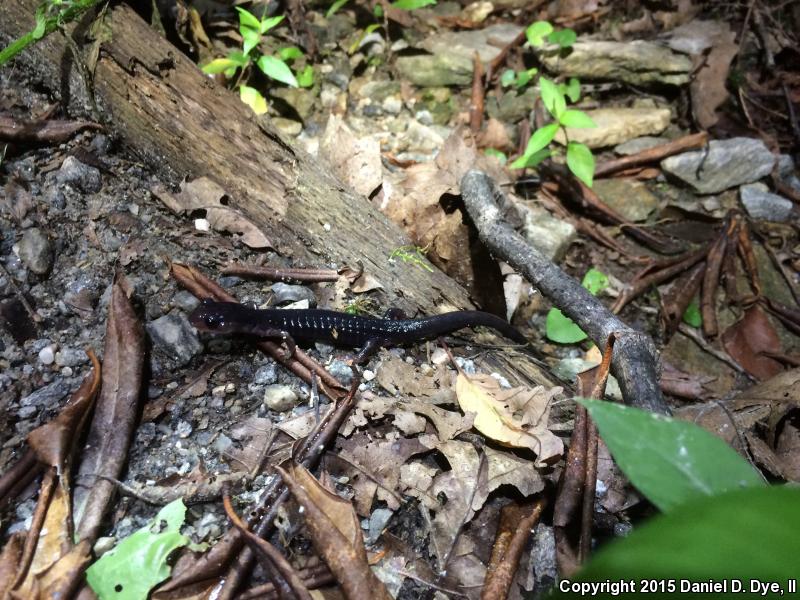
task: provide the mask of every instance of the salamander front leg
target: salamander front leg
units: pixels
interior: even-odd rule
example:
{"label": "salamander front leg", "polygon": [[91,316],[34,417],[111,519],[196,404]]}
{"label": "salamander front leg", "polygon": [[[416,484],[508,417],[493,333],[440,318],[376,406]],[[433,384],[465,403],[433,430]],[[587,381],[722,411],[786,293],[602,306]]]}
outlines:
{"label": "salamander front leg", "polygon": [[407,316],[403,310],[397,307],[394,307],[387,309],[384,315],[383,319],[394,320],[403,320],[407,318]]}
{"label": "salamander front leg", "polygon": [[384,344],[384,340],[377,338],[371,338],[355,356],[353,360],[353,364],[358,365],[365,365],[369,360]]}

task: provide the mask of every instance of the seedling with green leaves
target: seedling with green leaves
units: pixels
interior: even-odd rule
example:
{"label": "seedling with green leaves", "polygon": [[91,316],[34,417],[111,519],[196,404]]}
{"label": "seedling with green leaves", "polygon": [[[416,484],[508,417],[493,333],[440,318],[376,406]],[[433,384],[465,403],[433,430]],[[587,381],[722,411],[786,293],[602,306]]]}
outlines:
{"label": "seedling with green leaves", "polygon": [[277,56],[259,52],[259,47],[264,36],[283,21],[284,15],[259,18],[241,7],[235,7],[239,14],[239,29],[243,42],[242,51],[236,50],[229,53],[227,57],[214,59],[203,67],[204,72],[210,74],[223,73],[227,79],[232,79],[239,73],[233,86],[239,89],[241,99],[259,115],[267,111],[267,102],[258,90],[243,83],[253,64],[268,77],[292,87],[310,87],[313,83],[313,70],[310,64],[294,73],[288,64],[303,57],[302,51],[295,47],[280,48]]}
{"label": "seedling with green leaves", "polygon": [[396,248],[390,255],[389,260],[391,261],[397,258],[404,262],[413,264],[430,272],[434,271],[424,259],[427,249],[412,245],[407,245]]}
{"label": "seedling with green leaves", "polygon": [[[524,153],[509,165],[513,168],[523,168],[534,167],[554,154],[550,146],[560,129],[567,141],[566,150],[566,163],[571,172],[588,186],[592,185],[595,163],[591,150],[584,144],[568,140],[566,128],[587,128],[597,126],[583,111],[567,108],[567,97],[573,103],[580,99],[580,82],[574,78],[565,83],[556,83],[540,75],[538,82],[543,105],[552,118],[552,122],[539,128],[531,135]],[[566,50],[574,44],[576,37],[575,32],[569,29],[555,31],[549,22],[539,21],[526,28],[526,36],[529,44],[533,47],[539,47],[547,43],[553,43]],[[522,87],[528,84],[538,72],[535,67],[518,73],[506,71],[501,76],[501,84]]]}
{"label": "seedling with green leaves", "polygon": [[26,48],[42,39],[57,29],[68,23],[77,19],[87,10],[100,2],[100,0],[47,0],[38,6],[35,12],[35,24],[32,30],[20,38],[14,41],[0,52],[0,67]]}

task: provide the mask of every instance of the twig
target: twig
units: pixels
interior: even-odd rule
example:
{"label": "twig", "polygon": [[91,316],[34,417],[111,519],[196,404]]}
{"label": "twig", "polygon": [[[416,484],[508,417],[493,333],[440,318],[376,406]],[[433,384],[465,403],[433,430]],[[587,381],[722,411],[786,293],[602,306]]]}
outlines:
{"label": "twig", "polygon": [[503,220],[496,200],[506,201],[503,193],[488,175],[472,169],[461,180],[461,189],[466,207],[478,231],[480,238],[495,255],[505,261],[523,275],[583,330],[598,345],[604,344],[612,333],[617,335],[616,352],[613,361],[613,371],[619,382],[626,404],[665,414],[670,413],[658,385],[655,346],[648,335],[635,331],[610,312],[603,304],[576,281],[529,244]]}
{"label": "twig", "polygon": [[221,272],[224,275],[232,275],[249,278],[286,282],[334,282],[339,279],[339,275],[336,271],[329,269],[312,269],[280,268],[234,263],[224,268]]}

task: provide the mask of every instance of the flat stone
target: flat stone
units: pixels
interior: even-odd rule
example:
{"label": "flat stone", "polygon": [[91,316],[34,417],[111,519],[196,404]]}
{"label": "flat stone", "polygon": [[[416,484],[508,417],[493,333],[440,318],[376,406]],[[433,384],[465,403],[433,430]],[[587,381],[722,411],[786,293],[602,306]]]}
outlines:
{"label": "flat stone", "polygon": [[563,220],[554,217],[547,211],[543,209],[520,204],[519,208],[524,211],[524,224],[521,232],[525,239],[551,260],[558,261],[564,256],[568,247],[575,239],[577,234],[574,226]]}
{"label": "flat stone", "polygon": [[475,52],[477,52],[481,61],[486,65],[499,54],[503,46],[508,44],[516,38],[523,28],[514,24],[507,23],[493,25],[479,29],[455,32],[451,31],[439,32],[423,40],[418,46],[432,54],[464,59],[472,62]]}
{"label": "flat stone", "polygon": [[[606,109],[589,110],[584,112],[598,125],[594,128],[568,128],[567,133],[569,140],[586,144],[591,148],[598,148],[616,145],[641,136],[661,133],[670,125],[671,111],[665,108],[604,108]],[[559,131],[555,139],[563,145],[566,141],[563,131]]]}
{"label": "flat stone", "polygon": [[659,198],[651,192],[645,183],[631,178],[612,178],[610,179],[599,179],[594,182],[593,189],[604,203],[630,221],[638,222],[646,220],[648,216],[659,207]]}
{"label": "flat stone", "polygon": [[653,83],[664,83],[678,86],[687,84],[692,66],[691,60],[687,56],[676,53],[665,47],[656,43],[641,41],[625,42],[603,41],[581,41],[575,43],[566,57],[561,56],[560,48],[553,46],[547,46],[537,51],[538,56],[548,70],[570,77],[576,77],[582,80],[598,79],[623,81],[637,85],[643,85]]}
{"label": "flat stone", "polygon": [[779,195],[771,193],[766,185],[761,183],[757,183],[740,186],[740,199],[747,212],[751,217],[776,222],[782,222],[786,221],[790,218],[794,204],[789,200]]}
{"label": "flat stone", "polygon": [[650,136],[641,136],[622,143],[618,145],[613,149],[616,154],[623,156],[633,155],[638,153],[666,143],[670,141],[660,137]]}
{"label": "flat stone", "polygon": [[402,78],[407,79],[414,85],[422,87],[430,87],[450,85],[457,85],[462,86],[470,84],[472,79],[472,60],[458,56],[446,55],[419,55],[415,56],[404,56],[398,57],[395,64],[399,74]]}
{"label": "flat stone", "polygon": [[739,137],[726,140],[714,140],[709,143],[708,152],[701,150],[688,152],[669,157],[661,161],[661,168],[668,174],[688,184],[701,194],[714,194],[740,185],[754,182],[770,174],[775,163],[775,158],[763,142],[757,139]]}

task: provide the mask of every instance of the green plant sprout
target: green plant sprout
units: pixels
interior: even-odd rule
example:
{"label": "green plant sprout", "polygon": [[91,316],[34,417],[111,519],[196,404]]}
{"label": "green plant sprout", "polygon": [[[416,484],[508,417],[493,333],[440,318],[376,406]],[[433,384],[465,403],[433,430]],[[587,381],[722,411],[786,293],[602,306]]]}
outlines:
{"label": "green plant sprout", "polygon": [[[538,81],[542,102],[554,121],[539,128],[532,134],[522,155],[509,165],[513,168],[526,168],[533,167],[553,155],[550,145],[560,129],[567,141],[566,152],[567,166],[573,174],[588,186],[592,185],[595,165],[595,161],[590,149],[585,144],[569,141],[565,128],[589,128],[597,126],[583,111],[567,108],[567,98],[574,103],[580,99],[580,82],[574,78],[565,83],[558,84],[540,75]],[[576,33],[569,29],[555,31],[548,21],[538,21],[526,28],[526,36],[529,44],[534,47],[539,47],[546,43],[553,43],[566,50],[573,45],[576,39]],[[501,83],[506,86],[515,85],[520,88],[528,84],[538,72],[535,67],[518,73],[506,71],[501,76]]]}
{"label": "green plant sprout", "polygon": [[428,249],[427,247],[423,248],[413,245],[406,245],[396,249],[389,255],[389,260],[392,261],[396,258],[404,262],[413,264],[430,272],[435,271],[424,259]]}
{"label": "green plant sprout", "polygon": [[35,12],[35,26],[31,31],[14,41],[0,52],[0,67],[29,46],[37,42],[65,24],[77,19],[87,10],[98,4],[102,0],[47,0],[38,6]]}
{"label": "green plant sprout", "polygon": [[227,57],[215,59],[202,67],[203,72],[210,74],[223,73],[227,79],[233,79],[238,70],[240,74],[233,86],[239,89],[241,99],[257,114],[264,114],[267,109],[266,100],[258,90],[241,83],[253,63],[268,77],[292,87],[310,87],[313,83],[313,68],[309,65],[295,74],[286,62],[292,62],[303,56],[302,52],[296,47],[281,48],[276,55],[259,53],[257,49],[264,35],[283,21],[284,15],[259,18],[241,7],[235,7],[239,14],[240,32],[243,42],[242,51],[236,50],[229,53]]}

